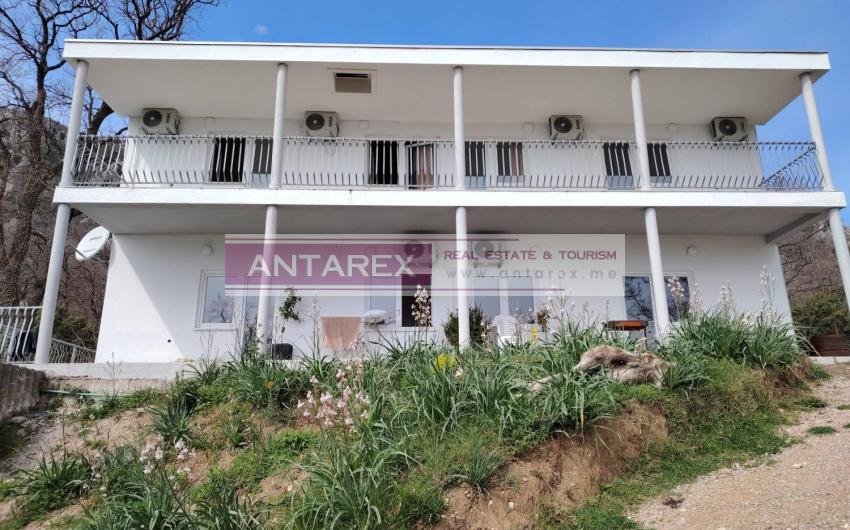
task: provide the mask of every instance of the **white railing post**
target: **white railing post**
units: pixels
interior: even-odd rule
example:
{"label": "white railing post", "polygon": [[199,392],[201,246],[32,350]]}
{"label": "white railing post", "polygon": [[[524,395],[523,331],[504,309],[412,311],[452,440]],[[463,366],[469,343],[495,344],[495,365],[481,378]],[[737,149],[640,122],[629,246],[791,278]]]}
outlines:
{"label": "white railing post", "polygon": [[827,191],[833,191],[834,187],[819,116],[814,93],[811,75],[808,71],[800,75],[802,94],[812,141],[815,145],[817,157],[823,178],[824,189]]}
{"label": "white railing post", "polygon": [[[468,246],[467,212],[465,207],[459,206],[456,210],[456,249],[459,254],[457,258],[457,278],[456,282],[457,290],[458,320],[458,344],[460,351],[470,346],[470,338],[468,273],[469,263],[467,254]],[[456,190],[461,191],[466,189],[465,170],[465,140],[463,110],[463,68],[457,65],[453,70],[453,104],[455,167]]]}
{"label": "white railing post", "polygon": [[635,133],[635,143],[639,164],[639,176],[641,189],[648,190],[652,188],[650,176],[647,140],[643,108],[640,75],[640,70],[634,69],[630,71],[630,85]]}
{"label": "white railing post", "polygon": [[[36,363],[48,363],[60,281],[70,215],[70,206],[66,204],[58,204],[44,293],[35,359]],[[71,186],[75,153],[80,129],[88,69],[88,63],[84,61],[77,61],[76,70],[69,117],[60,186]]]}
{"label": "white railing post", "polygon": [[651,207],[645,209],[645,222],[650,268],[653,308],[653,312],[657,339],[663,338],[666,334],[670,324],[668,309],[666,283],[665,281],[656,210]]}

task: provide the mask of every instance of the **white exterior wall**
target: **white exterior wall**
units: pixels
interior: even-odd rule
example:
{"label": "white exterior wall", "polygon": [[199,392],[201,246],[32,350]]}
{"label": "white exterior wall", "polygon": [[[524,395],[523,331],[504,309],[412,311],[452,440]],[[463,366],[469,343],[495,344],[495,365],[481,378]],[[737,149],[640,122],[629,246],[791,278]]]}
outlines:
{"label": "white exterior wall", "polygon": [[[114,239],[97,353],[97,363],[114,359],[129,362],[171,362],[182,356],[196,358],[204,354],[225,357],[234,351],[237,333],[233,326],[205,327],[197,325],[203,272],[223,272],[223,235],[195,236],[117,235]],[[727,282],[731,285],[739,308],[744,311],[758,310],[762,303],[759,278],[763,266],[777,276],[775,308],[785,315],[789,315],[789,306],[781,276],[777,252],[760,237],[722,236],[661,236],[661,243],[666,275],[688,276],[692,290],[698,284],[707,305],[713,303],[721,286]],[[295,345],[297,354],[309,351],[312,324],[306,316],[312,303],[310,293],[299,292],[303,299],[298,309],[303,319],[302,324],[288,324],[284,340]],[[321,313],[325,316],[361,316],[369,306],[367,297],[345,297],[319,299]],[[649,268],[645,237],[630,234],[626,239],[626,274],[648,274]],[[625,305],[622,297],[577,299],[579,305],[587,302],[593,312],[602,317],[607,309],[609,319],[625,318]],[[436,296],[433,301],[434,335],[441,336],[441,324],[456,305],[454,296]],[[395,324],[380,326],[381,334],[412,333],[413,329],[401,329],[398,316]],[[434,268],[433,286],[452,283],[443,270]],[[543,304],[548,283],[535,286],[535,305]],[[199,250],[206,244],[211,244],[215,252],[204,257]],[[687,256],[686,249],[691,246],[698,248],[696,256]],[[379,337],[371,330],[366,339],[374,340]]]}

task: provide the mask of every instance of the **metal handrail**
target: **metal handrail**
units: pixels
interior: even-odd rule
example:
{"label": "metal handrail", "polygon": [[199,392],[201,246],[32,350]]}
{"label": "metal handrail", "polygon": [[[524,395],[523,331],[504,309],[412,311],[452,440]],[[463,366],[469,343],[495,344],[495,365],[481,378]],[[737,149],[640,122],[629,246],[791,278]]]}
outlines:
{"label": "metal handrail", "polygon": [[[73,180],[76,186],[205,186],[268,187],[271,168],[271,136],[258,135],[180,135],[108,137],[81,135],[77,143]],[[455,189],[454,142],[448,139],[383,137],[366,138],[285,136],[283,148],[281,186],[291,188],[390,189]],[[627,190],[639,188],[637,147],[631,140],[555,140],[516,138],[469,138],[466,143],[466,188],[485,190]],[[812,142],[740,142],[656,141],[649,144],[651,189],[698,190],[808,191],[822,189],[822,177]]]}
{"label": "metal handrail", "polygon": [[[0,306],[0,361],[12,363],[30,363],[34,362],[41,306]],[[52,339],[49,353],[48,362],[53,363],[92,363],[95,359],[95,350],[58,339]]]}
{"label": "metal handrail", "polygon": [[40,315],[41,306],[1,306],[0,311],[0,360],[7,362],[26,362],[30,357],[34,357],[37,334],[38,319]]}

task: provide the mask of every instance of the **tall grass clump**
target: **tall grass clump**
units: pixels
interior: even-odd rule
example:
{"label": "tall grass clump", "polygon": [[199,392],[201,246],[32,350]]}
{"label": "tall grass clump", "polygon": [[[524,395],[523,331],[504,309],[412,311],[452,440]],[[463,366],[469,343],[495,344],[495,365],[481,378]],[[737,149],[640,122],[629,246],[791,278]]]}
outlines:
{"label": "tall grass clump", "polygon": [[617,410],[617,403],[611,390],[612,382],[603,375],[596,374],[590,375],[572,371],[565,374],[554,374],[533,399],[534,415],[550,431],[564,430],[581,432],[590,424],[600,418],[612,416]]}
{"label": "tall grass clump", "polygon": [[776,369],[787,368],[799,362],[804,355],[800,339],[791,324],[787,322],[772,308],[773,276],[763,271],[762,278],[763,307],[752,313],[740,313],[736,311],[731,291],[726,285],[721,290],[720,301],[716,307],[707,311],[690,311],[673,329],[666,344],[665,350],[673,352],[685,352],[691,355],[728,359],[744,364],[765,369]]}
{"label": "tall grass clump", "polygon": [[302,465],[302,469],[311,475],[298,493],[292,497],[290,520],[285,528],[321,529],[376,528],[388,525],[387,521],[394,509],[393,489],[396,479],[395,467],[400,456],[405,456],[392,449],[381,449],[358,447],[344,447],[336,445],[326,457],[315,457]]}
{"label": "tall grass clump", "polygon": [[229,388],[235,399],[249,403],[258,409],[276,405],[292,405],[309,387],[309,375],[303,370],[296,370],[281,366],[261,355],[256,348],[252,347],[247,349],[238,357],[233,359],[226,363],[221,379]]}
{"label": "tall grass clump", "polygon": [[487,449],[476,445],[469,455],[463,466],[463,473],[459,474],[454,477],[462,480],[475,489],[477,493],[481,494],[487,491],[492,476],[504,462],[503,456],[496,451],[491,449]]}
{"label": "tall grass clump", "polygon": [[81,455],[68,453],[62,455],[58,458],[43,458],[36,469],[24,472],[24,510],[27,515],[42,514],[66,506],[86,492],[92,475],[92,469],[88,460]]}
{"label": "tall grass clump", "polygon": [[149,410],[152,416],[152,430],[162,438],[167,443],[171,445],[176,443],[180,440],[189,441],[191,438],[191,412],[183,400],[179,399],[170,399],[164,405],[151,407]]}

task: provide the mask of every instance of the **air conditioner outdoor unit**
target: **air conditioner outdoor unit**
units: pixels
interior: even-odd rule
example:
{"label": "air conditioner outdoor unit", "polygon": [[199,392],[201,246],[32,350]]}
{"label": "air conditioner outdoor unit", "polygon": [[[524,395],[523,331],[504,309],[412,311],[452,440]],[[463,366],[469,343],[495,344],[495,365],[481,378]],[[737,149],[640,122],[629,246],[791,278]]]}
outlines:
{"label": "air conditioner outdoor unit", "polygon": [[313,111],[309,111],[305,113],[304,123],[307,136],[316,137],[337,137],[339,133],[339,122],[337,112]]}
{"label": "air conditioner outdoor unit", "polygon": [[711,133],[713,141],[738,142],[746,140],[748,136],[746,119],[742,117],[715,117],[710,124]]}
{"label": "air conditioner outdoor unit", "polygon": [[550,139],[569,140],[579,140],[584,136],[583,124],[583,120],[582,116],[576,115],[554,115],[549,118],[550,135]]}
{"label": "air conditioner outdoor unit", "polygon": [[501,256],[502,246],[503,242],[483,239],[472,241],[473,266],[477,268],[482,267],[501,267],[503,260]]}
{"label": "air conditioner outdoor unit", "polygon": [[142,114],[142,131],[148,135],[158,135],[167,134],[176,135],[179,131],[180,120],[178,112],[172,108],[144,108]]}
{"label": "air conditioner outdoor unit", "polygon": [[[412,262],[418,264],[428,263],[435,264],[437,259],[437,256],[431,243],[427,243],[421,240],[413,239],[404,242],[403,251],[406,257],[412,258]],[[428,254],[427,259],[425,256],[426,252]]]}

